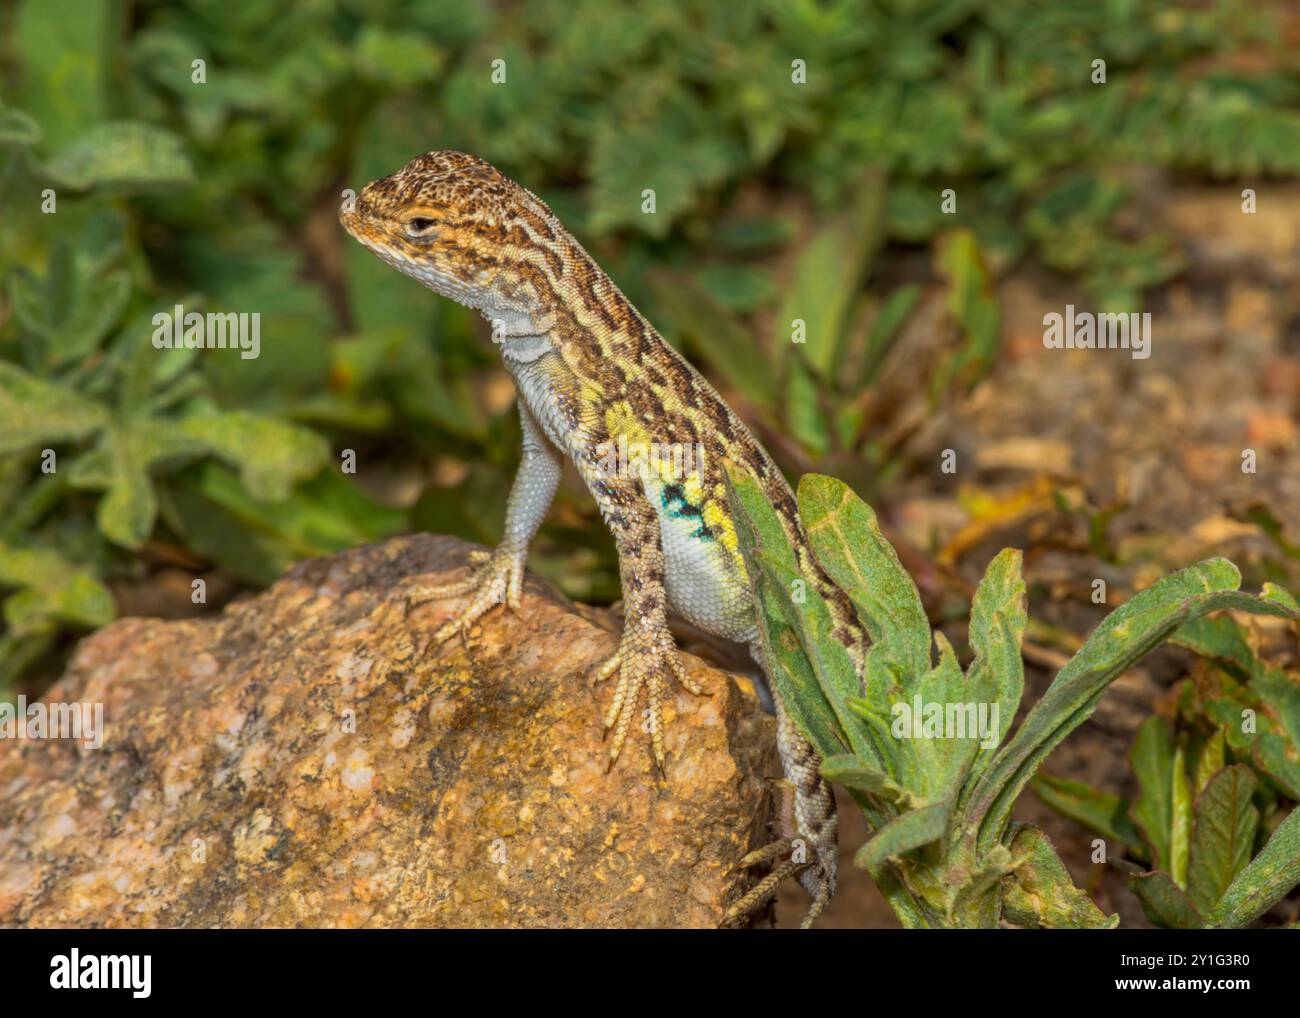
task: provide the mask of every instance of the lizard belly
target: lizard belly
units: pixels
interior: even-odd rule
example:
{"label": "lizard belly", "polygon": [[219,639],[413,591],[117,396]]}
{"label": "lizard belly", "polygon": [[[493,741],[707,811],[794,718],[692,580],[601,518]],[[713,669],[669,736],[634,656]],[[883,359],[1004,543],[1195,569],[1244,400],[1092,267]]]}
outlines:
{"label": "lizard belly", "polygon": [[665,564],[665,586],[669,605],[675,613],[712,634],[738,642],[747,643],[756,637],[756,625],[747,578],[738,574],[736,561],[716,539],[700,537],[700,519],[675,515],[660,504],[656,507],[658,511]]}

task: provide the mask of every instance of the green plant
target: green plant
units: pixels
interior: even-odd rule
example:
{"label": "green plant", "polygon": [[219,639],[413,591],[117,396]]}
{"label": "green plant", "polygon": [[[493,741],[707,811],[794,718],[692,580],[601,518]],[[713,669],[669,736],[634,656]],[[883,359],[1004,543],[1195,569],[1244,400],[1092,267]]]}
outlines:
{"label": "green plant", "polygon": [[[750,410],[786,433],[786,441],[801,451],[805,461],[859,462],[863,477],[888,475],[896,451],[870,439],[887,422],[864,406],[864,394],[870,392],[921,297],[918,285],[899,286],[881,301],[862,295],[862,284],[883,241],[886,180],[877,170],[859,180],[849,209],[815,229],[801,250],[769,336],[770,359],[751,356],[753,334],[736,313],[689,273],[660,269],[648,275],[654,298],[665,313],[670,333],[719,374],[742,396]],[[977,240],[969,229],[958,229],[938,240],[935,269],[946,283],[946,322],[957,340],[939,358],[930,375],[929,405],[977,382],[993,363],[1001,331],[1000,309]]]}
{"label": "green plant", "polygon": [[[1225,740],[1220,733],[1198,744],[1182,745],[1162,718],[1152,716],[1139,728],[1130,757],[1141,795],[1131,804],[1081,783],[1037,775],[1033,789],[1049,805],[1126,848],[1129,855],[1152,863],[1149,869],[1119,857],[1110,861],[1128,876],[1129,888],[1138,896],[1149,919],[1160,926],[1180,928],[1239,927],[1255,919],[1288,894],[1300,879],[1300,809],[1280,810],[1275,797],[1261,789],[1254,770],[1243,764],[1225,764]],[[1261,805],[1270,811],[1268,821],[1261,821]]]}
{"label": "green plant", "polygon": [[[652,321],[689,347],[759,424],[784,467],[829,470],[861,487],[889,482],[917,419],[898,419],[885,391],[905,323],[942,299],[951,336],[933,365],[932,401],[978,378],[995,352],[998,312],[990,283],[1028,255],[1082,282],[1100,305],[1128,310],[1179,267],[1175,248],[1146,217],[1133,217],[1133,166],[1214,179],[1300,173],[1300,96],[1285,53],[1257,59],[1279,32],[1277,5],[1071,4],[748,0],[730,6],[659,0],[633,12],[596,0],[485,5],[449,0],[332,0],[287,6],[279,0],[17,0],[0,8],[0,363],[120,413],[152,383],[149,421],[178,422],[201,407],[278,422],[285,448],[356,450],[360,479],[298,463],[281,501],[256,498],[246,466],[155,458],[147,471],[83,467],[86,490],[48,481],[28,452],[0,454],[0,496],[12,560],[0,569],[0,588],[19,599],[0,639],[0,691],[38,661],[63,628],[104,621],[107,583],[146,582],[159,559],[221,569],[246,584],[267,584],[290,561],[410,526],[494,541],[475,501],[509,485],[518,446],[512,409],[488,397],[497,363],[472,315],[426,294],[341,237],[334,220],[341,195],[435,145],[478,151],[544,197]],[[125,367],[151,311],[176,304],[261,313],[265,341],[258,361],[172,350],[144,377]],[[545,526],[534,562],[575,597],[612,599],[619,589],[613,550],[582,491],[561,492],[562,521]],[[57,445],[61,460],[89,453],[107,427]],[[57,362],[30,359],[32,340],[52,331]],[[888,271],[922,246],[933,247],[899,280]],[[1107,60],[1107,84],[1086,83],[1093,59]],[[44,190],[57,191],[58,214],[42,212]],[[501,85],[487,71],[499,57],[509,70]],[[654,215],[641,213],[646,187],[658,198]],[[792,320],[806,323],[805,343],[792,343]],[[792,59],[805,62],[806,82],[792,80]]]}
{"label": "green plant", "polygon": [[[31,263],[12,268],[4,288],[11,314],[9,358],[0,360],[0,585],[12,591],[3,603],[4,633],[0,640],[0,691],[52,645],[60,628],[102,626],[115,615],[112,597],[100,577],[153,536],[160,511],[184,543],[226,563],[237,576],[268,583],[293,558],[348,546],[393,531],[400,521],[322,473],[329,451],[325,438],[300,424],[217,404],[194,348],[154,348],[154,314],[173,307],[148,300],[132,258],[127,219],[112,204],[111,195],[191,181],[189,164],[168,132],[125,121],[103,126],[42,161],[33,154],[42,134],[33,119],[8,108],[0,111],[0,145],[9,147],[9,183],[20,190],[46,182],[47,212],[27,211],[62,224],[42,273]],[[222,512],[238,511],[263,548],[280,540],[280,553],[265,556],[274,568],[221,546]],[[203,308],[204,297],[184,298],[190,311]],[[315,520],[303,502],[315,502]]]}
{"label": "green plant", "polygon": [[1207,731],[1222,735],[1231,754],[1254,769],[1263,780],[1290,799],[1300,803],[1300,677],[1262,659],[1251,644],[1249,632],[1230,618],[1215,618],[1184,626],[1173,636],[1173,641],[1202,655],[1190,681],[1181,689],[1179,700],[1180,720],[1203,733]]}
{"label": "green plant", "polygon": [[1082,783],[1038,774],[1032,788],[1047,805],[1109,839],[1132,859],[1151,864],[1148,870],[1120,858],[1111,861],[1128,874],[1129,884],[1152,921],[1164,926],[1239,925],[1256,917],[1288,892],[1300,872],[1300,811],[1285,801],[1300,799],[1296,761],[1298,679],[1262,660],[1251,644],[1249,631],[1230,617],[1192,619],[1173,633],[1170,641],[1202,654],[1193,676],[1176,691],[1177,716],[1173,725],[1158,717],[1147,718],[1136,735],[1129,759],[1141,794],[1134,804]]}
{"label": "green plant", "polygon": [[[1225,608],[1297,619],[1300,608],[1288,592],[1269,584],[1259,597],[1237,591],[1241,576],[1227,560],[1212,559],[1172,574],[1129,600],[1101,623],[1013,733],[1009,731],[1024,689],[1020,644],[1027,616],[1019,552],[1005,549],[991,564],[973,598],[969,641],[975,657],[963,674],[954,650],[940,632],[932,635],[915,586],[879,529],[874,513],[843,483],[825,476],[805,475],[798,488],[799,508],[818,562],[851,600],[872,641],[860,677],[844,647],[831,636],[830,614],[823,600],[801,574],[782,528],[756,483],[738,472],[731,477],[731,499],[742,548],[759,605],[761,638],[777,684],[796,722],[823,758],[823,774],[850,790],[875,832],[857,855],[905,926],[995,927],[1001,920],[1036,926],[1114,926],[1077,887],[1039,829],[1010,821],[1012,806],[1048,753],[1091,714],[1107,685],[1187,621]],[[1263,898],[1286,893],[1300,876],[1293,838],[1300,821],[1294,819],[1257,868],[1238,875],[1252,887],[1212,915],[1219,921],[1240,921]],[[988,732],[945,732],[941,722],[936,737],[913,738],[895,726],[913,705],[938,708],[940,722],[965,705],[987,706]]]}

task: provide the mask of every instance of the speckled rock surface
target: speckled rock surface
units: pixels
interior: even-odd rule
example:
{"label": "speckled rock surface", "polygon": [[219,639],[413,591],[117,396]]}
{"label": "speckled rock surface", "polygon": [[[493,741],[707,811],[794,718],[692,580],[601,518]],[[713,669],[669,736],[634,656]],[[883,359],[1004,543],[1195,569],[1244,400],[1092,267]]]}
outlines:
{"label": "speckled rock surface", "polygon": [[681,690],[667,704],[667,778],[657,777],[644,734],[630,740],[616,768],[605,773],[600,717],[612,688],[588,686],[588,674],[616,645],[616,638],[531,577],[520,615],[495,610],[462,642],[422,655],[425,639],[461,601],[432,602],[403,617],[404,595],[422,572],[460,577],[469,547],[450,539],[416,535],[299,565],[265,594],[229,607],[220,617],[192,621],[120,620],[85,640],[48,700],[103,702],[106,729],[102,749],[87,749],[68,741],[0,741],[0,924],[40,926],[429,926],[434,927],[713,926],[742,886],[726,869],[761,841],[774,731],[744,685],[690,657],[687,664],[712,695],[701,699]]}

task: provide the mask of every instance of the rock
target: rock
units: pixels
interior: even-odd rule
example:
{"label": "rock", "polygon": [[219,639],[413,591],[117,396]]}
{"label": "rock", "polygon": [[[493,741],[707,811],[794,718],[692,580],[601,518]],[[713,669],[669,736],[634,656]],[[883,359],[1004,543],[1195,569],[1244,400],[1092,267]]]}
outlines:
{"label": "rock", "polygon": [[103,702],[106,734],[99,750],[66,740],[0,742],[0,924],[26,926],[713,927],[747,880],[726,870],[765,838],[766,783],[772,765],[773,725],[745,683],[689,657],[687,665],[712,695],[699,698],[679,689],[667,706],[667,775],[658,777],[645,736],[635,732],[614,770],[606,774],[601,718],[613,688],[589,686],[588,675],[616,647],[615,622],[603,629],[540,581],[530,578],[521,614],[493,611],[470,634],[421,656],[427,636],[460,605],[460,599],[425,604],[404,618],[404,595],[421,573],[461,577],[469,547],[451,539],[415,535],[300,564],[269,590],[212,618],[178,621],[122,618],[86,639],[46,701]]}

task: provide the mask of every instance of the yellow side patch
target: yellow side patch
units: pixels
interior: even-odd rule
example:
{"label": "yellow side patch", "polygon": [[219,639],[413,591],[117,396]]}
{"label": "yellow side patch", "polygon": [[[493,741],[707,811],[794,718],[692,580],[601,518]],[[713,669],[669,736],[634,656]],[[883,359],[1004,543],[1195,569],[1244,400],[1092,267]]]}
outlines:
{"label": "yellow side patch", "polygon": [[719,537],[724,547],[739,561],[741,560],[735,528],[730,515],[724,504],[716,501],[710,500],[703,505],[703,520]]}

